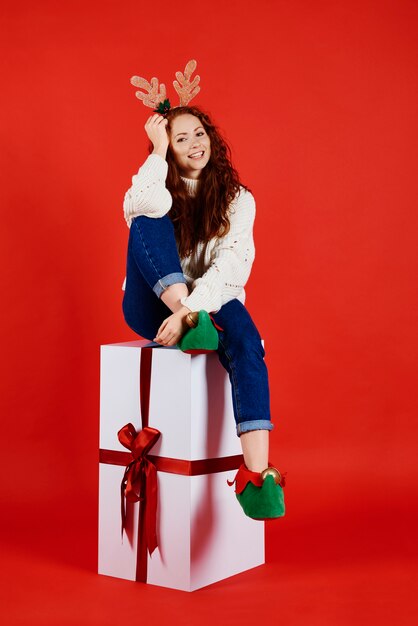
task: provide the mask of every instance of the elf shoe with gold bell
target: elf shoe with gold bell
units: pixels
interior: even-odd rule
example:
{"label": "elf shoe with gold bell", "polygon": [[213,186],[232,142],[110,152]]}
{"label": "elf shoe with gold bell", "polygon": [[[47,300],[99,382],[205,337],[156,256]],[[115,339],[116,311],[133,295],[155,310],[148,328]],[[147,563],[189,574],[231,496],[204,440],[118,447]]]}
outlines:
{"label": "elf shoe with gold bell", "polygon": [[253,472],[248,469],[245,464],[242,464],[239,469],[233,481],[228,483],[231,487],[235,482],[235,494],[245,514],[252,519],[261,520],[269,520],[285,516],[285,508],[283,488],[285,485],[285,475],[280,473],[277,469],[270,465],[262,472]]}
{"label": "elf shoe with gold bell", "polygon": [[177,347],[184,352],[193,354],[194,353],[210,352],[218,349],[218,334],[216,329],[219,328],[214,322],[209,314],[203,309],[198,312],[191,312],[186,317],[186,321],[190,328],[183,336],[178,343]]}

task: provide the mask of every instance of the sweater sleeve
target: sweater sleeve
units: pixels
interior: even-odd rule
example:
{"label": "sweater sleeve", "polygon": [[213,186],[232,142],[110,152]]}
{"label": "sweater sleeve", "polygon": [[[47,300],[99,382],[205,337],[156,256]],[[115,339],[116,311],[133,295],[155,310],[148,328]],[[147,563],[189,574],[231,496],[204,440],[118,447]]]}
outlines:
{"label": "sweater sleeve", "polygon": [[255,250],[253,236],[253,227],[255,216],[255,203],[254,198],[250,192],[242,188],[238,197],[231,206],[230,213],[230,230],[225,236],[218,238],[212,252],[210,265],[205,273],[193,282],[193,290],[190,295],[181,299],[182,304],[193,311],[204,309],[209,312],[217,312],[223,305],[242,294],[245,285],[249,277],[255,256]]}
{"label": "sweater sleeve", "polygon": [[134,217],[141,215],[153,218],[158,218],[163,216],[170,210],[172,203],[172,197],[165,184],[168,171],[168,166],[167,161],[157,154],[150,154],[144,163],[139,169],[137,174],[132,177],[132,185],[125,194],[123,204],[124,217],[129,228]]}

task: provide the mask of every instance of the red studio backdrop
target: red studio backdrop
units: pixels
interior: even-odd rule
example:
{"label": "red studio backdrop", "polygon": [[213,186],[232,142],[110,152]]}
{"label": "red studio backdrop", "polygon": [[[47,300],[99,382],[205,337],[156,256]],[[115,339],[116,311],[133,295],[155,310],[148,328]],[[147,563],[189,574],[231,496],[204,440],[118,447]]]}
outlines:
{"label": "red studio backdrop", "polygon": [[[1,14],[1,204],[2,330],[1,575],[2,608],[4,624],[120,624],[129,619],[152,619],[155,624],[213,622],[247,624],[276,617],[286,624],[414,624],[417,618],[412,582],[416,571],[417,405],[417,48],[418,4],[413,0],[274,0],[185,3],[90,1],[40,2],[3,3]],[[272,399],[271,461],[287,473],[287,516],[266,526],[266,565],[192,594],[188,594],[96,576],[97,483],[100,344],[134,340],[136,336],[124,322],[121,306],[128,231],[122,212],[123,195],[148,152],[144,124],[150,112],[135,98],[131,75],[158,76],[174,101],[173,78],[191,57],[197,59],[202,91],[193,101],[210,112],[232,147],[234,163],[256,199],[256,259],[247,289],[247,305],[265,341]]]}

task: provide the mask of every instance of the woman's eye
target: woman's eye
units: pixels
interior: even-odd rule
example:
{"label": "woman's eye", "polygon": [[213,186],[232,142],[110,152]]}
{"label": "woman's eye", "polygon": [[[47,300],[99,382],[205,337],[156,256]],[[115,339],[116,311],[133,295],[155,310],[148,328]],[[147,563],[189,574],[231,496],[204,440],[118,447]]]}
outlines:
{"label": "woman's eye", "polygon": [[[204,131],[200,131],[195,135],[198,136],[205,135],[205,132]],[[184,137],[182,137],[178,139],[177,142],[178,143],[186,140],[186,138]]]}

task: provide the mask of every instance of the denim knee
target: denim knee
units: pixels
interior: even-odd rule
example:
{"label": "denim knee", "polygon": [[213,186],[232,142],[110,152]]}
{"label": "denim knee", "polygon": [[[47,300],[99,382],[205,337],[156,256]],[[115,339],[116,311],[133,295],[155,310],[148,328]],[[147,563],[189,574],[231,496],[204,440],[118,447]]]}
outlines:
{"label": "denim knee", "polygon": [[181,283],[188,284],[183,272],[177,249],[173,224],[167,215],[160,218],[151,218],[144,216],[136,216],[131,225],[130,238],[128,248],[128,274],[130,265],[134,263],[156,296],[160,298],[164,290],[172,284]]}

